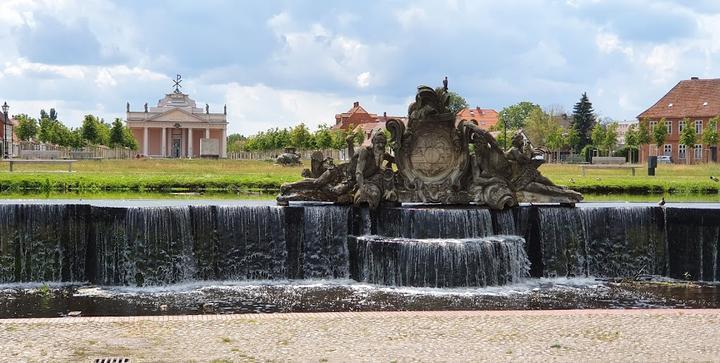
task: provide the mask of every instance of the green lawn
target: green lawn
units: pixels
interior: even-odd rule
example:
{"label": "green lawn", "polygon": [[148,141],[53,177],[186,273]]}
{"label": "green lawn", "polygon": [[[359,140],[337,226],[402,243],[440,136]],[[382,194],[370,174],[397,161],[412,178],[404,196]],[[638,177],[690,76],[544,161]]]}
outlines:
{"label": "green lawn", "polygon": [[[175,160],[142,159],[130,160],[78,161],[73,167],[74,173],[65,173],[63,165],[47,165],[43,164],[15,165],[15,172],[9,173],[6,163],[0,163],[0,190],[6,194],[27,191],[52,192],[78,191],[83,192],[116,191],[255,191],[259,190],[276,191],[282,183],[299,180],[302,167],[281,167],[265,161],[223,160]],[[658,167],[655,177],[648,177],[644,167],[638,169],[638,175],[633,177],[628,170],[589,170],[584,178],[578,165],[547,164],[541,167],[541,172],[559,185],[564,185],[585,193],[617,193],[640,194],[669,192],[674,193],[717,193],[720,189],[720,183],[713,181],[710,176],[720,176],[720,166],[716,164],[690,165],[662,165]]]}
{"label": "green lawn", "polygon": [[216,190],[238,191],[243,190],[275,190],[284,182],[294,181],[300,178],[301,167],[280,167],[269,162],[259,161],[221,160],[182,160],[141,159],[131,160],[78,161],[73,166],[74,173],[65,173],[63,165],[33,164],[18,164],[14,166],[15,171],[11,173],[6,169],[6,164],[0,163],[4,167],[0,174],[0,191],[15,192],[30,190],[43,191],[160,191],[183,190],[187,191]]}

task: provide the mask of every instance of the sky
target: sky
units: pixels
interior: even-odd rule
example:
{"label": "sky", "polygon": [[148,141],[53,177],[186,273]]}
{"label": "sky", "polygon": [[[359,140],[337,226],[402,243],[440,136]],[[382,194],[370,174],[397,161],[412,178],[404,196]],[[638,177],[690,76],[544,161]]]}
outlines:
{"label": "sky", "polygon": [[199,1],[65,0],[0,0],[0,102],[7,101],[13,114],[26,113],[36,118],[43,109],[55,108],[64,124],[77,127],[85,114],[96,114],[107,121],[124,116],[126,102],[138,111],[146,101],[151,107],[172,90],[172,78],[181,73],[183,89],[202,107],[207,103],[211,111],[220,112],[226,103],[230,133],[252,134],[273,127],[287,127],[303,122],[313,129],[320,124],[334,124],[334,114],[349,110],[355,100],[372,113],[404,116],[419,84],[438,86],[447,75],[450,89],[463,96],[470,105],[498,110],[518,102],[529,101],[545,107],[559,107],[569,112],[585,91],[599,116],[616,120],[632,120],[681,80],[692,77],[720,78],[720,1],[625,1],[571,0],[522,1],[438,0],[389,1],[311,0],[276,1],[212,0]]}

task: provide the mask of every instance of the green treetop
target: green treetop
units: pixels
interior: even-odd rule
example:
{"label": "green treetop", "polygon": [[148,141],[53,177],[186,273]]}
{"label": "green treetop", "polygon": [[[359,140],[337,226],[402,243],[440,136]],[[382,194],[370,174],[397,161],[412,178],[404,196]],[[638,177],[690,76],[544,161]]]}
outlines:
{"label": "green treetop", "polygon": [[684,122],[684,127],[681,133],[679,143],[686,146],[686,162],[689,162],[689,152],[694,146],[697,140],[697,135],[694,127],[691,127],[689,118],[686,118],[680,122]]}
{"label": "green treetop", "polygon": [[720,116],[717,116],[710,119],[707,125],[703,131],[702,137],[703,143],[707,144],[709,148],[710,147],[717,147],[718,141],[718,131],[717,129],[718,121],[720,121]]}
{"label": "green treetop", "polygon": [[652,132],[653,136],[653,140],[655,144],[658,148],[664,144],[668,134],[666,126],[666,119],[662,118],[658,124],[653,128]]}
{"label": "green treetop", "polygon": [[579,101],[575,105],[573,109],[573,118],[571,127],[575,129],[578,135],[578,143],[574,146],[577,150],[581,150],[591,142],[591,131],[596,123],[596,119],[592,105],[588,98],[586,93],[583,93]]}

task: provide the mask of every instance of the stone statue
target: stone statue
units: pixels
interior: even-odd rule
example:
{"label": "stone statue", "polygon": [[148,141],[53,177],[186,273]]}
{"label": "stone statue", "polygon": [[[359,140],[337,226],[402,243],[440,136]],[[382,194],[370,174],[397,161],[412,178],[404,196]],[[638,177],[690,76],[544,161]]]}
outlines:
{"label": "stone statue", "polygon": [[[347,141],[350,161],[336,166],[330,158],[325,158],[318,152],[312,155],[311,168],[303,171],[304,181],[283,185],[277,200],[281,205],[291,201],[323,201],[344,204],[367,205],[373,209],[384,203],[407,203],[476,204],[495,209],[504,209],[525,202],[559,203],[571,205],[582,200],[581,194],[554,184],[537,171],[542,162],[525,142],[521,134],[515,135],[510,150],[504,151],[489,132],[470,122],[456,123],[455,115],[449,110],[449,93],[446,77],[441,88],[418,86],[415,101],[408,108],[408,124],[396,119],[387,119],[386,128],[390,134],[390,141],[382,130],[373,131],[371,146],[361,147],[356,154],[350,137]],[[388,144],[392,149],[392,155],[385,151]]]}
{"label": "stone statue", "polygon": [[392,187],[394,183],[386,183],[385,176],[385,171],[389,171],[389,177],[392,177],[392,166],[395,158],[386,152],[387,138],[382,130],[375,130],[371,139],[372,145],[360,149],[357,156],[357,164],[355,170],[355,180],[357,184],[357,190],[354,196],[354,200],[355,204],[367,204],[374,209],[384,200],[394,202],[396,198]]}
{"label": "stone statue", "polygon": [[227,106],[226,104],[224,105],[223,114],[226,115],[227,115]]}
{"label": "stone statue", "polygon": [[128,101],[126,104],[126,112],[130,112],[130,105]]}
{"label": "stone statue", "polygon": [[144,112],[147,113],[148,111],[148,106],[147,101],[144,105]]}
{"label": "stone statue", "polygon": [[[287,183],[282,185],[280,190],[281,194],[277,198],[278,205],[286,205],[291,201],[329,201],[344,204],[348,204],[353,202],[353,196],[352,192],[355,185],[354,176],[354,167],[357,161],[355,157],[351,157],[351,161],[347,163],[343,163],[339,165],[335,165],[332,157],[324,158],[322,152],[316,151],[311,155],[311,169],[306,169],[301,173],[305,179],[294,183]],[[353,149],[352,138],[349,136],[346,140],[349,149]]]}
{"label": "stone statue", "polygon": [[206,103],[205,108],[206,114],[209,114],[209,104]]}
{"label": "stone statue", "polygon": [[513,138],[511,142],[511,148],[504,154],[510,165],[511,174],[510,179],[511,184],[516,192],[522,194],[522,200],[530,202],[557,202],[571,204],[582,200],[582,195],[576,192],[556,185],[549,179],[541,175],[537,168],[541,165],[543,161],[534,158],[537,154],[532,151],[529,146],[525,144],[524,139],[521,134],[517,133]]}
{"label": "stone statue", "polygon": [[466,122],[463,126],[467,129],[468,141],[474,145],[474,154],[471,158],[472,181],[469,188],[473,202],[486,204],[495,209],[502,209],[517,205],[509,180],[511,175],[510,166],[503,151],[489,132],[470,122]]}

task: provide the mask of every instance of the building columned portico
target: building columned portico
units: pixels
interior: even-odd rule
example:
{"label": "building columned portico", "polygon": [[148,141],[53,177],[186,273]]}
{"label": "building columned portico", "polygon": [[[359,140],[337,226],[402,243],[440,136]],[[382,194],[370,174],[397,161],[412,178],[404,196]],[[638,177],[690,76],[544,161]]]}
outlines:
{"label": "building columned portico", "polygon": [[173,93],[168,94],[159,101],[157,107],[148,107],[146,102],[143,110],[131,112],[129,102],[126,107],[127,117],[127,124],[138,141],[141,153],[146,156],[179,158],[184,157],[216,157],[223,158],[227,157],[227,110],[225,106],[222,113],[211,113],[208,104],[204,109],[196,107],[196,102],[187,95],[177,90]]}

